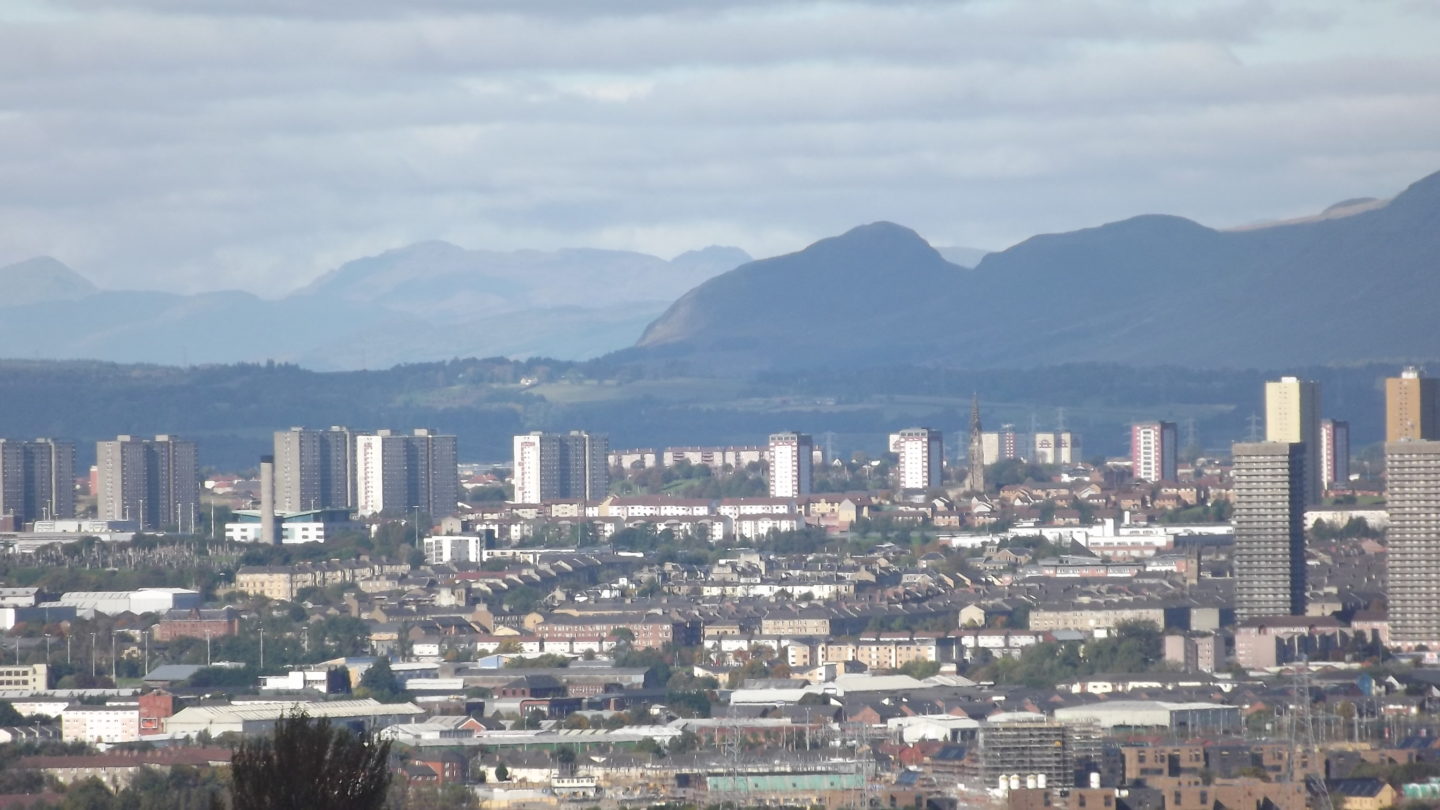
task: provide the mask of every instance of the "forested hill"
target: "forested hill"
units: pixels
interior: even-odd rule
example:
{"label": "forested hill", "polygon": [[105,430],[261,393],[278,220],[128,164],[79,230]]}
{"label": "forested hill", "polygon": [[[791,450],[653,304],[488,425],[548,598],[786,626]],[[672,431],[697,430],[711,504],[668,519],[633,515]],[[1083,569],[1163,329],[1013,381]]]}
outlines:
{"label": "forested hill", "polygon": [[1083,434],[1086,457],[1124,453],[1129,421],[1143,419],[1193,420],[1202,447],[1221,451],[1246,435],[1248,417],[1259,412],[1263,380],[1294,372],[1323,382],[1324,415],[1351,421],[1355,446],[1377,441],[1382,427],[1381,380],[1397,370],[1393,365],[1242,371],[1080,364],[1031,369],[964,371],[888,365],[862,370],[763,373],[742,378],[668,376],[648,366],[621,366],[612,360],[575,363],[544,360],[468,359],[353,372],[315,372],[284,364],[243,364],[184,368],[92,362],[0,361],[0,437],[54,436],[78,441],[81,464],[93,462],[93,441],[121,434],[173,433],[199,440],[202,464],[227,469],[249,468],[270,447],[270,433],[296,425],[315,427],[344,424],[358,429],[432,427],[459,435],[462,460],[508,460],[513,433],[526,430],[582,428],[610,433],[613,448],[686,444],[756,444],[778,428],[833,435],[837,451],[883,452],[885,433],[921,424],[943,429],[952,452],[966,427],[971,393],[979,392],[987,427],[1012,422],[1021,428],[1054,429],[1059,419]]}

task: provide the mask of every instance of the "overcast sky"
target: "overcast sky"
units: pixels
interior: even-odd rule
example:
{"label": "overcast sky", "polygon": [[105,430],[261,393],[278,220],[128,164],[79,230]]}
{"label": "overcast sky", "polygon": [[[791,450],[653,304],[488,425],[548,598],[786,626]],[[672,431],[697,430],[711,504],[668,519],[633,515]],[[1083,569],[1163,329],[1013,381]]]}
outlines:
{"label": "overcast sky", "polygon": [[1146,212],[1176,213],[1216,227],[1307,214],[1346,197],[1391,195],[1440,166],[1440,4],[1430,0],[1278,0],[835,3],[770,0],[8,0],[0,4],[0,263],[52,254],[108,288],[233,289],[281,295],[345,260],[428,238],[494,249],[599,246],[669,255],[709,244],[735,244],[759,256],[785,252],[864,222],[887,218],[914,228],[933,243],[1000,249],[1035,233],[1075,229]]}

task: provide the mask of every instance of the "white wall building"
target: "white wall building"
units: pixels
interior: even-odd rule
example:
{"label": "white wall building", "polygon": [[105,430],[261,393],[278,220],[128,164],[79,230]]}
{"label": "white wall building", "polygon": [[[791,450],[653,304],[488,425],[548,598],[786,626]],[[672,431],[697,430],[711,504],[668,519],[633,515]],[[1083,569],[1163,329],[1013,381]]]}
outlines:
{"label": "white wall building", "polygon": [[900,489],[924,490],[942,487],[943,478],[943,440],[941,431],[928,428],[921,427],[903,430],[892,435],[890,450],[898,455],[897,482]]}
{"label": "white wall building", "polygon": [[575,430],[565,434],[535,432],[515,436],[513,440],[513,502],[535,504],[553,500],[574,499],[597,501],[605,497],[609,486],[609,442],[607,436]]}
{"label": "white wall building", "polygon": [[61,713],[62,739],[68,742],[74,741],[90,743],[118,743],[138,741],[140,737],[139,706],[107,706],[75,705],[67,708]]}
{"label": "white wall building", "polygon": [[441,535],[425,537],[422,542],[422,548],[428,563],[432,565],[445,564],[456,562],[481,562],[484,558],[484,537],[473,535]]}
{"label": "white wall building", "polygon": [[1149,482],[1174,481],[1178,479],[1178,446],[1176,423],[1161,421],[1131,424],[1131,456],[1132,472],[1135,478]]}
{"label": "white wall building", "polygon": [[[326,524],[322,522],[283,522],[279,524],[282,544],[324,543],[326,539]],[[242,543],[261,543],[262,525],[257,522],[245,522],[243,523],[227,523],[224,528],[227,541]]]}
{"label": "white wall building", "polygon": [[1069,431],[1036,432],[1033,437],[1033,462],[1039,464],[1072,464],[1080,460],[1081,454],[1079,436]]}
{"label": "white wall building", "polygon": [[189,609],[202,607],[202,597],[197,591],[177,588],[143,588],[133,591],[97,592],[70,592],[61,595],[55,604],[75,608],[77,612],[84,614],[102,613],[109,616],[129,611],[137,614],[165,612],[174,609]]}
{"label": "white wall building", "polygon": [[796,498],[811,494],[812,488],[813,440],[809,435],[795,432],[771,434],[769,441],[770,471],[770,497]]}
{"label": "white wall building", "polygon": [[437,520],[456,511],[459,497],[459,485],[456,436],[437,434],[427,429],[416,429],[407,435],[381,429],[372,435],[360,435],[355,438],[356,488],[357,512],[363,516],[375,515],[387,510],[402,512],[418,507]]}

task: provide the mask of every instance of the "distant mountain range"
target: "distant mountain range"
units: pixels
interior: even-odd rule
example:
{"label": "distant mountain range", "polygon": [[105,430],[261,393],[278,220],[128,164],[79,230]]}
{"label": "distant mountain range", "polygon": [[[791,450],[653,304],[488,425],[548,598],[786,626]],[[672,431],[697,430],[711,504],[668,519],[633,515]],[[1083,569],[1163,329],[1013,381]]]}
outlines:
{"label": "distant mountain range", "polygon": [[352,369],[471,356],[544,356],[580,360],[629,345],[672,300],[704,280],[751,260],[738,248],[711,247],[683,254],[670,261],[640,253],[591,249],[501,252],[467,250],[444,242],[425,242],[347,263],[284,299],[268,300],[237,291],[182,295],[159,292],[102,290],[57,260],[43,256],[0,269],[0,352],[12,358],[83,359],[178,364],[278,360],[318,369]]}
{"label": "distant mountain range", "polygon": [[662,361],[678,371],[801,367],[862,368],[886,362],[977,368],[1096,361],[1143,365],[1263,368],[1440,357],[1440,330],[1433,325],[1440,306],[1440,176],[1439,172],[1416,183],[1390,201],[1350,200],[1300,220],[1221,231],[1178,217],[1149,215],[1071,233],[1036,236],[1001,252],[986,254],[971,271],[963,271],[911,230],[886,222],[865,225],[792,254],[756,261],[710,279],[684,295],[647,329],[634,349],[615,355],[613,361]]}
{"label": "distant mountain range", "polygon": [[738,248],[708,247],[667,260],[640,253],[591,249],[493,252],[428,241],[347,263],[279,301],[235,291],[190,295],[101,289],[56,260],[41,257],[0,269],[0,356],[191,364],[275,359],[319,370],[369,368],[470,356],[546,357],[660,364],[674,373],[720,375],[789,368],[858,368],[898,364],[982,369],[1082,362],[1260,368],[1413,360],[1440,356],[1440,330],[1430,325],[1440,304],[1440,177],[1437,172],[1389,200],[1349,199],[1308,217],[1221,231],[1173,216],[1147,215],[1075,232],[1036,236],[1000,252],[932,246],[910,229],[884,222],[864,225],[791,254],[754,261]]}

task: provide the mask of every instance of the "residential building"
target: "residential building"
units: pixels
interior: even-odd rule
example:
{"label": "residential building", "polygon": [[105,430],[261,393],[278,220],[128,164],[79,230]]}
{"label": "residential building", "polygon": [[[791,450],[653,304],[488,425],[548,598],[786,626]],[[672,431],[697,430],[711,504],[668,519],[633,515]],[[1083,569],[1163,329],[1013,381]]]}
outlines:
{"label": "residential building", "polygon": [[440,435],[423,427],[407,435],[385,430],[356,437],[356,500],[358,514],[368,516],[384,512],[401,513],[418,508],[436,520],[456,511],[459,498],[459,483],[456,436]]}
{"label": "residential building", "polygon": [[1176,424],[1172,422],[1157,421],[1131,424],[1131,455],[1132,471],[1135,478],[1149,482],[1174,481],[1178,480],[1178,436]]}
{"label": "residential building", "polygon": [[1307,503],[1319,501],[1323,493],[1323,484],[1320,472],[1320,406],[1321,392],[1319,383],[1287,375],[1278,381],[1268,381],[1265,386],[1265,421],[1267,442],[1299,443],[1304,445],[1304,471],[1303,482]]}
{"label": "residential building", "polygon": [[1399,377],[1387,378],[1385,383],[1386,405],[1386,442],[1394,442],[1410,439],[1429,440],[1440,440],[1440,380],[1423,376],[1418,368],[1411,366],[1404,369]]}
{"label": "residential building", "polygon": [[988,464],[1000,461],[1025,458],[1030,444],[1028,435],[1017,432],[1013,424],[1004,424],[999,431],[982,432],[982,445],[983,457]]}
{"label": "residential building", "polygon": [[183,532],[193,532],[198,522],[200,482],[197,445],[193,442],[166,435],[157,435],[153,441],[122,434],[116,440],[97,442],[98,491],[97,506],[99,520],[134,521],[142,530],[173,529]]}
{"label": "residential building", "polygon": [[898,455],[897,482],[899,489],[926,490],[940,488],[943,482],[943,464],[944,454],[942,433],[938,430],[921,427],[903,430],[891,436],[890,450]]}
{"label": "residential building", "polygon": [[682,462],[687,462],[693,465],[706,465],[716,472],[722,472],[728,467],[733,470],[743,469],[750,464],[764,461],[767,449],[763,446],[732,446],[714,447],[689,446],[685,447],[666,447],[660,462],[665,466],[673,466]]}
{"label": "residential building", "polygon": [[32,441],[0,439],[0,519],[9,516],[15,529],[36,522],[75,517],[74,483],[75,446],[73,442],[40,438]]}
{"label": "residential building", "polygon": [[43,692],[49,688],[49,677],[48,664],[16,665],[0,665],[0,691]]}
{"label": "residential building", "polygon": [[561,434],[536,431],[514,437],[513,500],[517,503],[537,504],[549,501],[571,499],[598,501],[606,496],[609,486],[609,440],[605,435],[578,431]]}
{"label": "residential building", "polygon": [[1233,448],[1235,609],[1237,621],[1280,615],[1303,615],[1305,611],[1305,583],[1306,571],[1304,525],[1306,445],[1297,442],[1238,443]]}
{"label": "residential building", "polygon": [[274,433],[273,442],[275,465],[275,501],[277,512],[297,512],[331,508],[352,510],[356,505],[355,432],[345,427],[334,426],[326,430],[316,430],[297,427]]}
{"label": "residential building", "polygon": [[1386,496],[1389,518],[1387,533],[1388,601],[1389,632],[1392,643],[1407,648],[1425,645],[1434,650],[1440,642],[1440,442],[1414,439],[1386,443]]}
{"label": "residential building", "polygon": [[168,642],[180,638],[218,638],[232,636],[238,633],[239,621],[238,615],[233,608],[225,607],[214,609],[197,608],[171,610],[166,612],[163,617],[151,630],[153,639],[158,642]]}
{"label": "residential building", "polygon": [[1350,477],[1349,466],[1350,455],[1349,440],[1349,421],[1327,419],[1321,420],[1320,461],[1321,483],[1327,489],[1347,483]]}
{"label": "residential building", "polygon": [[138,742],[140,731],[140,714],[138,706],[74,705],[65,709],[61,714],[62,740],[69,742],[102,743]]}
{"label": "residential building", "polygon": [[780,498],[796,498],[811,494],[813,455],[813,441],[809,435],[797,432],[773,433],[769,439],[770,472],[769,477],[770,496]]}
{"label": "residential building", "polygon": [[658,649],[672,643],[682,645],[699,642],[699,622],[693,624],[659,615],[639,616],[618,615],[586,617],[552,614],[534,628],[534,633],[544,642],[546,651],[581,652],[587,649],[601,650],[611,648],[625,636],[619,631],[628,631],[633,649]]}
{"label": "residential building", "polygon": [[1069,431],[1036,432],[1033,437],[1033,449],[1032,462],[1039,464],[1050,464],[1065,465],[1077,463],[1081,458],[1080,440],[1077,434]]}

